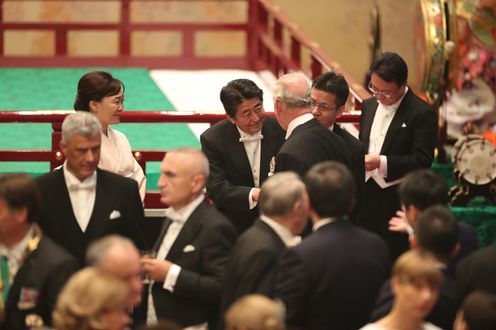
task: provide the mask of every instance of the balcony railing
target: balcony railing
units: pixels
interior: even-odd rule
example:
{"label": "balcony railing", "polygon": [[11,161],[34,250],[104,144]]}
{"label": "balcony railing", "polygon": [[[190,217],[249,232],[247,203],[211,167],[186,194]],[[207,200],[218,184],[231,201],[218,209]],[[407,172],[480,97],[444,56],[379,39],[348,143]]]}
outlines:
{"label": "balcony railing", "polygon": [[[0,150],[0,162],[38,162],[42,161],[49,162],[51,170],[63,164],[65,158],[59,147],[59,143],[61,138],[61,124],[66,115],[74,111],[0,111],[0,123],[48,123],[52,124],[52,146],[50,150]],[[138,111],[126,111],[121,114],[121,122],[126,123],[204,123],[213,124],[225,118],[225,114],[206,114],[194,112],[160,111],[152,111],[148,112]],[[165,150],[133,150],[133,155],[146,174],[146,163],[161,161],[167,151]],[[159,208],[163,207],[159,200],[159,194],[155,191],[147,191],[145,199],[145,207],[150,208]],[[340,119],[341,122],[357,122],[359,119],[359,113],[346,113]]]}

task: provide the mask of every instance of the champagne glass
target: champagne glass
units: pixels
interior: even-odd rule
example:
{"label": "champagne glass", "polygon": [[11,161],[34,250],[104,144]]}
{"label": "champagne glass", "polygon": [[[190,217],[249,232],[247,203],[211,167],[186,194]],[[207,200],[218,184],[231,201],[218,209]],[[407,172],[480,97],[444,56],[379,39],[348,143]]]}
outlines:
{"label": "champagne glass", "polygon": [[[156,256],[156,252],[153,250],[141,250],[140,252],[142,260],[143,259],[147,258],[154,259]],[[141,276],[143,284],[150,284],[151,282],[151,280],[148,273],[143,270],[142,269]]]}

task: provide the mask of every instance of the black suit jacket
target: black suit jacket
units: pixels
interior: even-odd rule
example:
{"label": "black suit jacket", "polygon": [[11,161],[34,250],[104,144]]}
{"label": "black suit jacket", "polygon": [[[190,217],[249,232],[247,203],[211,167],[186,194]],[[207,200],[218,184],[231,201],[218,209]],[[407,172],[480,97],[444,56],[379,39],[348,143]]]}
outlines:
{"label": "black suit jacket", "polygon": [[[445,272],[445,276],[442,284],[440,288],[438,299],[431,312],[426,318],[427,321],[443,329],[452,329],[458,307],[456,299],[456,282]],[[375,304],[374,309],[371,315],[370,322],[375,322],[384,317],[392,310],[394,300],[394,296],[391,289],[391,281],[388,279],[381,288]]]}
{"label": "black suit jacket", "polygon": [[495,294],[496,294],[496,245],[493,244],[484,248],[480,249],[459,262],[458,266],[456,268],[456,278],[458,289],[458,300],[461,304],[468,294],[476,290],[480,290]]}
{"label": "black suit jacket", "polygon": [[315,119],[311,119],[295,128],[290,136],[283,145],[276,157],[276,172],[289,171],[293,171],[303,177],[312,166],[320,162],[330,160],[338,161],[350,167],[351,165],[351,156],[344,141],[338,136],[322,125]]}
{"label": "black suit jacket", "polygon": [[[234,229],[227,219],[212,206],[203,201],[193,212],[184,225],[168,253],[166,259],[180,266],[181,270],[173,292],[163,289],[163,283],[155,283],[152,287],[152,293],[154,305],[158,319],[166,319],[175,321],[184,327],[209,322],[214,330],[221,298],[221,286],[229,254],[236,238],[236,234]],[[171,222],[166,217],[162,231],[155,245],[155,250],[158,251]],[[185,246],[195,247],[193,251],[185,251]]]}
{"label": "black suit jacket", "polygon": [[273,296],[277,263],[281,253],[286,249],[285,244],[271,227],[261,220],[257,220],[251,228],[250,228],[239,238],[234,246],[230,256],[226,272],[226,279],[224,283],[222,296],[221,317],[228,307],[239,298],[244,295],[252,293],[256,293],[271,297]]}
{"label": "black suit jacket", "polygon": [[[239,233],[250,227],[259,214],[258,207],[250,210],[248,198],[250,190],[255,186],[251,169],[243,143],[239,141],[240,135],[235,125],[226,120],[224,120],[207,129],[200,137],[202,149],[209,160],[210,168],[210,175],[206,186],[208,195],[223,214],[230,219]],[[260,186],[269,173],[269,165],[272,157],[276,155],[284,140],[284,132],[273,117],[266,117],[262,129],[263,138],[261,142],[260,177]]]}
{"label": "black suit jacket", "polygon": [[[101,169],[97,169],[97,181],[95,203],[86,232],[82,232],[73,212],[68,190],[64,179],[63,168],[36,178],[41,190],[43,201],[43,207],[41,216],[38,223],[42,229],[49,237],[76,257],[82,266],[84,265],[86,249],[91,242],[109,234],[118,234],[130,238],[140,250],[147,247],[143,230],[144,220],[144,212],[136,181]],[[110,220],[110,215],[114,210],[120,212],[120,217]]]}
{"label": "black suit jacket", "polygon": [[389,256],[385,243],[376,235],[354,226],[346,219],[341,218],[320,228],[304,240],[297,246],[286,251],[283,256],[278,270],[275,296],[280,298],[286,305],[286,319],[288,326],[303,329],[357,329],[366,324],[377,294],[382,284],[388,278],[390,269]]}
{"label": "black suit jacket", "polygon": [[[398,108],[388,129],[386,135],[380,154],[387,156],[387,163],[388,171],[386,181],[392,181],[400,178],[412,170],[420,168],[428,168],[432,165],[437,138],[437,115],[433,108],[417,96],[409,89]],[[365,145],[368,152],[371,128],[378,105],[377,99],[373,97],[363,102],[360,123],[360,131],[359,138]]]}
{"label": "black suit jacket", "polygon": [[474,252],[479,249],[479,244],[476,231],[469,223],[458,222],[458,240],[460,247],[456,254],[449,259],[447,266],[447,272],[450,277],[455,278],[455,273],[457,264],[466,257]]}
{"label": "black suit jacket", "polygon": [[351,134],[347,131],[335,123],[333,127],[333,132],[337,135],[342,138],[346,145],[350,153],[351,157],[351,170],[355,179],[356,191],[356,202],[354,210],[353,215],[359,214],[362,202],[362,200],[367,197],[364,194],[364,186],[365,174],[364,157],[366,152],[365,145]]}
{"label": "black suit jacket", "polygon": [[[26,324],[26,317],[29,315],[36,315],[42,318],[44,325],[51,325],[52,315],[52,311],[56,302],[59,292],[68,279],[79,267],[78,261],[46,236],[42,236],[37,248],[28,255],[19,269],[15,277],[7,299],[4,322],[0,324],[0,329],[5,330],[23,330],[29,328]],[[35,292],[39,295],[35,301],[27,297],[32,297]],[[21,299],[21,292],[25,293],[31,293],[31,295],[24,295],[25,298]],[[28,305],[19,304],[20,301],[28,302]]]}

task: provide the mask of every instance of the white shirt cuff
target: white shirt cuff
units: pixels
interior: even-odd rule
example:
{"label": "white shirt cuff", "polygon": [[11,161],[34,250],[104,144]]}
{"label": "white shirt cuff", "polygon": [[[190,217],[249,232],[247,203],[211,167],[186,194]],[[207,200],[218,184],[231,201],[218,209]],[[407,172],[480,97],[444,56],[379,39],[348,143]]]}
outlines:
{"label": "white shirt cuff", "polygon": [[413,227],[409,224],[408,224],[406,229],[406,233],[410,236],[414,235],[414,231]]}
{"label": "white shirt cuff", "polygon": [[256,207],[257,206],[257,202],[252,199],[252,195],[254,191],[257,188],[252,188],[250,191],[248,198],[249,198],[249,206],[250,210]]}
{"label": "white shirt cuff", "polygon": [[172,294],[174,291],[174,287],[181,270],[181,267],[175,264],[172,264],[164,281],[163,286],[164,289],[170,291]]}
{"label": "white shirt cuff", "polygon": [[380,165],[378,169],[378,172],[379,176],[383,177],[387,177],[387,157],[384,155],[380,155]]}

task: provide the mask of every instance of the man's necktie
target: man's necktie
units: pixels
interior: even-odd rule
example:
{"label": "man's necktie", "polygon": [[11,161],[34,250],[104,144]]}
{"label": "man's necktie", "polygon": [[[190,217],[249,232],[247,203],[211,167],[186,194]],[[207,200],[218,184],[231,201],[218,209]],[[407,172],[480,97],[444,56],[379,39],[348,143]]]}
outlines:
{"label": "man's necktie", "polygon": [[9,270],[8,260],[7,256],[2,256],[0,259],[0,271],[1,279],[2,299],[4,303],[6,303],[8,295],[11,285]]}

